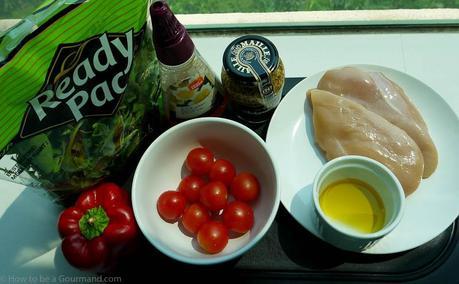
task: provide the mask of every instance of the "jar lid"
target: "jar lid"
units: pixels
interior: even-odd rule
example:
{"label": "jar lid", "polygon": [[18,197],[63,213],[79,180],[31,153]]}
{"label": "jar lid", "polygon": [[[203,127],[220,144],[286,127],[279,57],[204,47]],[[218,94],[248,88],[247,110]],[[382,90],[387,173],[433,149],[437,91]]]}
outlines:
{"label": "jar lid", "polygon": [[272,71],[278,67],[279,61],[279,55],[277,50],[273,43],[264,37],[255,35],[247,35],[238,38],[229,44],[225,50],[223,56],[223,67],[228,74],[240,80],[252,82],[266,79]]}

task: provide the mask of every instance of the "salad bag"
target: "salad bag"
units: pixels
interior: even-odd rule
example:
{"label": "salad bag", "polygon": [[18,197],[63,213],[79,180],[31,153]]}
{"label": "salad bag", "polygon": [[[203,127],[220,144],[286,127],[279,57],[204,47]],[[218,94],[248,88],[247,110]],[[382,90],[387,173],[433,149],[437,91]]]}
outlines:
{"label": "salad bag", "polygon": [[128,158],[133,154],[141,141],[156,125],[151,125],[154,106],[160,95],[159,70],[151,40],[151,32],[146,31],[148,0],[125,0],[121,1],[105,0],[57,0],[47,2],[35,12],[4,33],[0,35],[0,178],[32,186],[40,186],[58,194],[73,193],[93,185],[114,174],[122,171]]}

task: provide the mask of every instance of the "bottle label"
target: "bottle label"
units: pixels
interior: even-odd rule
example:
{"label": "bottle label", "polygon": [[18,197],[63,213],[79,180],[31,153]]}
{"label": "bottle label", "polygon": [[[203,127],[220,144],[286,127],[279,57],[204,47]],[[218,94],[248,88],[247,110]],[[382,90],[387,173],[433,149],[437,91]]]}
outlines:
{"label": "bottle label", "polygon": [[200,116],[211,110],[213,107],[216,94],[215,82],[206,76],[201,74],[196,76],[187,78],[176,85],[169,88],[168,103],[171,114],[175,114],[175,118],[180,119],[188,119]]}

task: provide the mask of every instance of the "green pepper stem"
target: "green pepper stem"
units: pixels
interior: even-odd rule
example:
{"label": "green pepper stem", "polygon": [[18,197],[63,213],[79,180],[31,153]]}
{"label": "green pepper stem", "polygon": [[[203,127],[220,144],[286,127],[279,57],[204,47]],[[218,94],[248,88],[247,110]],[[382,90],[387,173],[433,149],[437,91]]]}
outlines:
{"label": "green pepper stem", "polygon": [[102,206],[98,206],[90,209],[80,218],[79,223],[80,232],[85,238],[89,240],[93,239],[102,235],[105,229],[108,225],[110,220]]}

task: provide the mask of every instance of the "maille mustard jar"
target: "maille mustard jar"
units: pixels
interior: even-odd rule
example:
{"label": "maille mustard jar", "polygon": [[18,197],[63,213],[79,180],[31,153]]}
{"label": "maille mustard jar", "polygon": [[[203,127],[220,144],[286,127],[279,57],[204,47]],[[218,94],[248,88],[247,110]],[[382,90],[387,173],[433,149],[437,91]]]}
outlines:
{"label": "maille mustard jar", "polygon": [[284,66],[276,48],[272,42],[263,37],[255,35],[247,35],[238,38],[229,44],[223,55],[222,84],[225,91],[230,100],[230,106],[235,115],[244,121],[250,123],[262,123],[270,119],[273,112],[281,100],[281,96],[285,78]]}

